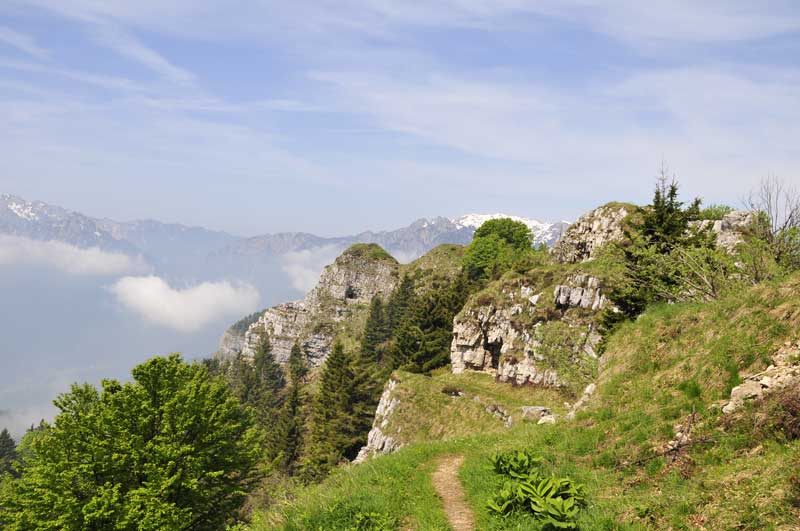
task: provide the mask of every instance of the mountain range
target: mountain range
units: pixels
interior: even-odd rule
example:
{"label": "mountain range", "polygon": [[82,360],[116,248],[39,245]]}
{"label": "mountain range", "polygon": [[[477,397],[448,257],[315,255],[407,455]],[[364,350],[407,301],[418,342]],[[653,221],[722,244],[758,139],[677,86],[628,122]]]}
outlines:
{"label": "mountain range", "polygon": [[536,244],[552,245],[568,225],[567,222],[544,222],[533,219],[503,214],[469,214],[452,219],[444,217],[418,219],[406,227],[385,231],[365,231],[357,234],[338,237],[324,237],[302,232],[288,232],[245,237],[238,237],[225,232],[151,220],[121,222],[104,218],[95,218],[57,206],[5,194],[0,196],[0,233],[45,241],[59,241],[82,248],[96,247],[102,250],[140,256],[160,274],[184,278],[238,277],[253,282],[260,273],[272,273],[261,269],[279,258],[293,253],[325,251],[326,258],[332,257],[354,243],[377,243],[403,262],[415,259],[434,247],[443,243],[468,244],[476,228],[488,219],[511,217],[530,226]]}

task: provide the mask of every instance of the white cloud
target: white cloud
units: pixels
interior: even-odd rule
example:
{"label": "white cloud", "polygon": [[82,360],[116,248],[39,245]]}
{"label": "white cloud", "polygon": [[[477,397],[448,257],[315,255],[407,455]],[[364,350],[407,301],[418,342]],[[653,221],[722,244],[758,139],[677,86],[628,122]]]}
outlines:
{"label": "white cloud", "polygon": [[31,36],[18,32],[7,27],[0,26],[0,43],[4,43],[20,50],[38,59],[47,59],[49,56],[49,52],[37,45]]}
{"label": "white cloud", "polygon": [[0,410],[0,429],[7,428],[17,444],[19,444],[21,438],[32,425],[36,425],[43,420],[50,422],[57,412],[56,407],[51,404],[44,404],[42,405]]}
{"label": "white cloud", "polygon": [[206,282],[183,289],[172,288],[162,278],[155,276],[133,277],[129,276],[118,280],[110,289],[122,305],[138,314],[147,321],[182,332],[193,332],[214,321],[223,317],[244,315],[257,309],[260,295],[255,287],[247,284],[232,284],[228,281]]}
{"label": "white cloud", "polygon": [[87,248],[81,248],[65,243],[57,241],[40,241],[18,236],[6,235],[0,235],[0,266],[19,265],[51,268],[73,275],[87,275],[110,276],[144,271],[147,267],[142,258],[134,258],[122,253],[104,251],[97,247]]}
{"label": "white cloud", "polygon": [[333,244],[287,253],[281,257],[282,268],[289,276],[291,284],[294,288],[304,293],[314,288],[324,267],[332,262],[343,250],[342,246]]}
{"label": "white cloud", "polygon": [[128,32],[112,25],[103,23],[96,26],[95,35],[97,40],[122,55],[141,64],[168,79],[175,82],[186,83],[194,80],[194,75],[190,72],[173,64],[155,50],[147,46]]}

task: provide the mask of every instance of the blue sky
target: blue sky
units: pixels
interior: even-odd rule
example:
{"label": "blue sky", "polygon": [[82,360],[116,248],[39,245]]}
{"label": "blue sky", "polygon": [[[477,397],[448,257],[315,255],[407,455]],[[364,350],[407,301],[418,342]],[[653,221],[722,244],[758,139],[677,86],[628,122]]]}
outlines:
{"label": "blue sky", "polygon": [[735,204],[768,172],[800,184],[800,5],[796,2],[636,2],[579,0],[275,1],[217,1],[5,0],[0,7],[0,190],[115,219],[150,218],[209,226],[245,235],[300,229],[326,235],[401,226],[418,217],[501,211],[545,219],[570,219],[607,200],[648,201],[660,160],[667,159],[687,194]]}

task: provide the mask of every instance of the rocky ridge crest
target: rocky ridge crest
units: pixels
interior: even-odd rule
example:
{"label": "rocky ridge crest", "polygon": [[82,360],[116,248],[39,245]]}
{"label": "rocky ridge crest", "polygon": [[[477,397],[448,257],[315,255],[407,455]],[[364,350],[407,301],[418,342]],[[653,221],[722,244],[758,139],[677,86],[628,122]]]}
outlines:
{"label": "rocky ridge crest", "polygon": [[299,342],[307,354],[309,364],[312,368],[321,366],[331,350],[334,341],[339,331],[339,325],[357,310],[365,308],[376,294],[387,299],[398,283],[399,267],[397,261],[375,244],[357,244],[349,248],[331,264],[325,267],[316,286],[302,300],[281,304],[268,309],[249,327],[244,335],[242,350],[243,356],[252,356],[264,333],[269,336],[275,358],[280,363],[285,363],[295,342]]}

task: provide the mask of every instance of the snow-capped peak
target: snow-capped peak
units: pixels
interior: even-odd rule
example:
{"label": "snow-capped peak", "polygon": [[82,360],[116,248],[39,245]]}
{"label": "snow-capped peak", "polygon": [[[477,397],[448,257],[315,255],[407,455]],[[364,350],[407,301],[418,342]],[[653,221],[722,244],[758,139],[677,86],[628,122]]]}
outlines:
{"label": "snow-capped peak", "polygon": [[[12,200],[7,203],[9,209],[20,218],[30,221],[37,221],[39,218],[32,204],[28,202],[19,202]],[[8,199],[11,199],[10,195]]]}
{"label": "snow-capped peak", "polygon": [[534,232],[546,230],[550,228],[552,224],[528,218],[499,213],[489,214],[467,214],[451,220],[458,228],[464,228],[468,227],[477,229],[487,221],[495,219],[509,218],[515,221],[522,222]]}

